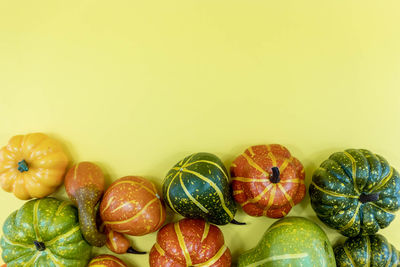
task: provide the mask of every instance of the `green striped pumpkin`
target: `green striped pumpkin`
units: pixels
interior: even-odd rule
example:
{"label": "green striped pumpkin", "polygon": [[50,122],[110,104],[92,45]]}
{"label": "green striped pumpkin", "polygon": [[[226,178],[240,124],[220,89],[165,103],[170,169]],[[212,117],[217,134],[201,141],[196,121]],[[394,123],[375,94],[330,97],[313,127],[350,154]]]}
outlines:
{"label": "green striped pumpkin", "polygon": [[68,202],[63,202],[53,198],[45,198],[28,201],[18,210],[13,212],[6,220],[3,226],[3,235],[0,242],[2,253],[2,257],[8,267],[34,267],[38,266],[55,267],[63,266],[66,267],[83,267],[88,264],[91,254],[91,246],[83,239],[78,220],[77,209]]}
{"label": "green striped pumpkin", "polygon": [[276,222],[269,227],[255,247],[245,252],[239,256],[238,267],[287,267],[289,266],[298,267],[302,266],[307,267],[319,266],[317,267],[336,267],[335,258],[331,244],[325,232],[315,223],[305,218],[299,217],[286,217]]}
{"label": "green striped pumpkin", "polygon": [[394,213],[400,208],[400,178],[398,172],[382,157],[364,149],[349,149],[343,152],[338,152],[331,155],[328,160],[324,161],[316,171],[314,172],[309,190],[312,207],[321,221],[327,225],[338,230],[344,235],[350,237],[356,236],[360,234],[374,234],[380,229],[387,227],[395,217]]}
{"label": "green striped pumpkin", "polygon": [[337,265],[339,267],[362,267],[366,266],[375,267],[382,266],[389,267],[400,266],[400,255],[394,246],[390,244],[384,236],[380,235],[365,235],[351,238],[348,238],[345,243],[335,247],[334,251]]}
{"label": "green striped pumpkin", "polygon": [[195,153],[178,162],[168,173],[163,183],[163,196],[165,201],[172,210],[181,215],[188,218],[201,218],[212,223],[219,225],[223,225],[232,221],[236,211],[236,207],[231,192],[229,184],[229,177],[226,169],[221,160],[215,155],[208,153]]}

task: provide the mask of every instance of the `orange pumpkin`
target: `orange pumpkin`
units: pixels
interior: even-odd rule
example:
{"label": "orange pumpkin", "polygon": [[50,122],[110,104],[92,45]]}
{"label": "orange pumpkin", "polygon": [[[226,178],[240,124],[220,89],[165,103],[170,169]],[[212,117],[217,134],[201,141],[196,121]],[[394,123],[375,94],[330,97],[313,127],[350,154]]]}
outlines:
{"label": "orange pumpkin", "polygon": [[93,258],[89,263],[88,267],[128,267],[123,261],[116,257],[111,255],[106,254],[102,254]]}
{"label": "orange pumpkin", "polygon": [[100,212],[104,225],[108,228],[115,231],[135,236],[141,236],[156,231],[161,227],[165,220],[165,207],[153,183],[141,177],[127,176],[117,180],[106,190],[100,206]]}
{"label": "orange pumpkin", "polygon": [[242,154],[236,158],[231,167],[232,185],[234,198],[242,207],[245,212],[252,216],[265,216],[273,218],[278,218],[283,217],[297,204],[304,198],[306,189],[304,183],[305,175],[303,166],[298,159],[292,157],[289,151],[281,145],[274,144],[272,145],[263,145],[253,146],[249,148]]}
{"label": "orange pumpkin", "polygon": [[119,179],[112,183],[105,193],[100,205],[100,212],[101,218],[106,229],[107,237],[107,247],[112,251],[116,253],[136,253],[138,252],[129,247],[129,241],[122,235],[125,234],[139,236],[147,234],[158,230],[164,224],[166,213],[165,206],[158,193],[154,184],[142,177],[131,176],[127,176]]}
{"label": "orange pumpkin", "polygon": [[157,240],[150,252],[149,262],[151,267],[185,267],[190,266],[227,267],[231,266],[231,256],[229,248],[224,243],[224,238],[222,232],[218,227],[199,219],[188,219],[186,218],[178,222],[165,225],[157,234]]}
{"label": "orange pumpkin", "polygon": [[0,150],[0,184],[3,189],[8,192],[13,192],[15,196],[22,200],[26,200],[32,198],[42,198],[47,196],[54,192],[63,181],[64,174],[68,163],[68,159],[60,144],[55,140],[42,133],[33,133],[25,135],[17,135],[11,138],[8,144]]}

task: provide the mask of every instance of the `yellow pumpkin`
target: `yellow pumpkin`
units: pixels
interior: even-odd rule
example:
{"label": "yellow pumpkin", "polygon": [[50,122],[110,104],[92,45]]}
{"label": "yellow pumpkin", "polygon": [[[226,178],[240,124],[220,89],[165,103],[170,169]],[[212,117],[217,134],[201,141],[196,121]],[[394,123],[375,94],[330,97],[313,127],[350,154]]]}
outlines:
{"label": "yellow pumpkin", "polygon": [[47,196],[54,192],[63,181],[65,171],[68,163],[68,159],[60,144],[55,140],[42,133],[33,133],[25,135],[17,135],[11,138],[8,144],[0,150],[0,184],[3,189],[8,192],[13,192],[18,199],[26,200],[32,198],[42,198]]}

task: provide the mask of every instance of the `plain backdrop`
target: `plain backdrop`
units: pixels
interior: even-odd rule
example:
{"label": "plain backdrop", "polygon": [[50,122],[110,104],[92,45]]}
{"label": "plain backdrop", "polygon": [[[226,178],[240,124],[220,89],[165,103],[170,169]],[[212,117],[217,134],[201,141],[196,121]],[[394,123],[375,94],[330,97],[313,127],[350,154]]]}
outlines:
{"label": "plain backdrop", "polygon": [[[250,145],[278,143],[287,147],[305,166],[308,186],[313,172],[331,153],[349,148],[365,148],[383,156],[396,168],[400,168],[400,90],[400,1],[288,1],[234,0],[106,1],[102,0],[38,1],[0,1],[0,146],[6,145],[11,135],[42,131],[61,141],[72,163],[85,160],[99,163],[106,175],[108,184],[120,177],[128,175],[144,176],[160,186],[165,175],[172,166],[190,153],[205,151],[218,155],[227,166]],[[255,246],[261,235],[275,219],[249,217],[239,209],[236,220],[248,222],[246,226],[220,226],[235,261],[240,253]],[[343,240],[340,235],[320,222],[311,208],[308,196],[288,214],[311,218],[325,230],[333,244]],[[0,222],[24,203],[12,195],[0,190]],[[396,218],[390,226],[381,232],[400,249],[400,218]],[[156,232],[142,237],[131,237],[135,249],[149,251],[155,241]],[[132,267],[148,266],[148,255],[122,255],[123,259]],[[67,198],[62,186],[55,196]],[[178,220],[178,216],[169,215],[168,222]],[[105,248],[94,250],[95,254],[109,251]]]}

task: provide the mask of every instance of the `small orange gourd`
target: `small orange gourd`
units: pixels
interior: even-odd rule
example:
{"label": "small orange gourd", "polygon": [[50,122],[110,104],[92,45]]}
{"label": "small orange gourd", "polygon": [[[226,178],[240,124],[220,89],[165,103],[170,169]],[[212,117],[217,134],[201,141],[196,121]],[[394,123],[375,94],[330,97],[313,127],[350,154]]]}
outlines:
{"label": "small orange gourd", "polygon": [[23,200],[27,200],[33,198],[42,198],[47,196],[54,192],[63,181],[64,174],[68,163],[68,159],[60,144],[55,140],[42,133],[32,133],[25,135],[17,135],[11,138],[6,146],[0,150],[0,184],[3,189],[8,192],[13,192],[16,197]]}
{"label": "small orange gourd", "polygon": [[106,254],[102,254],[102,255],[97,256],[91,260],[88,266],[89,267],[127,267],[127,265],[123,261],[116,257],[111,255]]}

